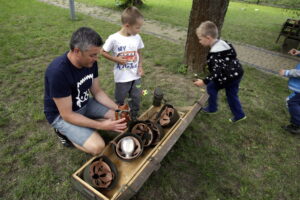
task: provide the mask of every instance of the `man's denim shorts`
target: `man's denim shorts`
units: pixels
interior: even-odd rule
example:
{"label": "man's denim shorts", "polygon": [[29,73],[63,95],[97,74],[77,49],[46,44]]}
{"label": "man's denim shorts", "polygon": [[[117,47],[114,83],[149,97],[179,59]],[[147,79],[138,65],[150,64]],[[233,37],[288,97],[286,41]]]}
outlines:
{"label": "man's denim shorts", "polygon": [[[60,133],[64,135],[72,142],[78,145],[83,146],[83,145],[86,141],[96,130],[89,128],[77,126],[67,122],[63,120],[61,116],[59,115],[53,122],[51,125],[55,128],[59,130]],[[104,115],[108,112],[109,108],[108,108],[94,99],[95,98],[90,98],[87,104],[79,110],[77,111],[76,112],[81,114],[89,118],[94,119],[99,119],[104,118]]]}

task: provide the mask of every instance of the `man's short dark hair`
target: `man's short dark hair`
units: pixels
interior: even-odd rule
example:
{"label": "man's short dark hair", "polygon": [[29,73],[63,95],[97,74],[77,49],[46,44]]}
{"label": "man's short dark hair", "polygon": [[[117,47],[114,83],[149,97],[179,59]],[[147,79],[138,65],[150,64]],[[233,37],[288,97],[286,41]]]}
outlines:
{"label": "man's short dark hair", "polygon": [[91,46],[101,47],[103,45],[103,41],[101,37],[97,32],[90,28],[86,27],[81,27],[73,33],[73,34],[70,41],[70,48],[73,52],[74,48],[78,48],[82,51],[88,50]]}

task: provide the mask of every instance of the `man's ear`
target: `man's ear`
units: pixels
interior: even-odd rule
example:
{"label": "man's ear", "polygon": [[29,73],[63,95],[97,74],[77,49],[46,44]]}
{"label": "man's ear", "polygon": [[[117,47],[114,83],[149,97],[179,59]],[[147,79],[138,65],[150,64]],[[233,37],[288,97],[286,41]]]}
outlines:
{"label": "man's ear", "polygon": [[74,48],[73,51],[76,55],[80,52],[80,49],[78,48]]}

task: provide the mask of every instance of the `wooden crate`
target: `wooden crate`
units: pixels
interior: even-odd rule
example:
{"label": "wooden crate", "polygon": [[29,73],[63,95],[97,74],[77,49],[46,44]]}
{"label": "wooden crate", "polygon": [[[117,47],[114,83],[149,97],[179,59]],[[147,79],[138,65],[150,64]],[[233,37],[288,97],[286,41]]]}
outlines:
{"label": "wooden crate", "polygon": [[[104,200],[125,200],[129,199],[136,194],[144,182],[148,179],[152,172],[158,170],[160,166],[160,163],[193,119],[207,100],[208,96],[207,94],[203,94],[200,99],[193,106],[185,107],[174,107],[179,111],[180,119],[170,128],[164,130],[164,136],[158,144],[154,147],[146,148],[141,156],[138,158],[129,162],[119,159],[115,154],[111,144],[107,145],[102,154],[109,157],[112,162],[116,165],[119,173],[119,178],[116,186],[112,190],[100,192],[83,180],[83,170],[92,162],[95,157],[92,158],[75,172],[72,176],[72,180],[74,187],[84,195],[87,199]],[[153,119],[161,107],[155,107],[151,106],[147,111],[142,114],[139,120]]]}

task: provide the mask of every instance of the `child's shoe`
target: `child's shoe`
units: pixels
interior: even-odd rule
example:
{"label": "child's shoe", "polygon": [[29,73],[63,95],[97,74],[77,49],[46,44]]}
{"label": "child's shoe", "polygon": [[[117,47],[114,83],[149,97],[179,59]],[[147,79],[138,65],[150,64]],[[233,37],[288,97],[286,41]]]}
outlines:
{"label": "child's shoe", "polygon": [[238,119],[232,118],[229,119],[229,122],[234,123],[244,120],[248,117],[245,116],[243,117]]}
{"label": "child's shoe", "polygon": [[207,108],[209,107],[205,107],[200,110],[203,112],[209,114],[214,114],[218,112],[216,111],[211,111]]}
{"label": "child's shoe", "polygon": [[283,127],[283,129],[291,133],[292,134],[300,134],[300,126],[294,124],[290,124],[288,125]]}

